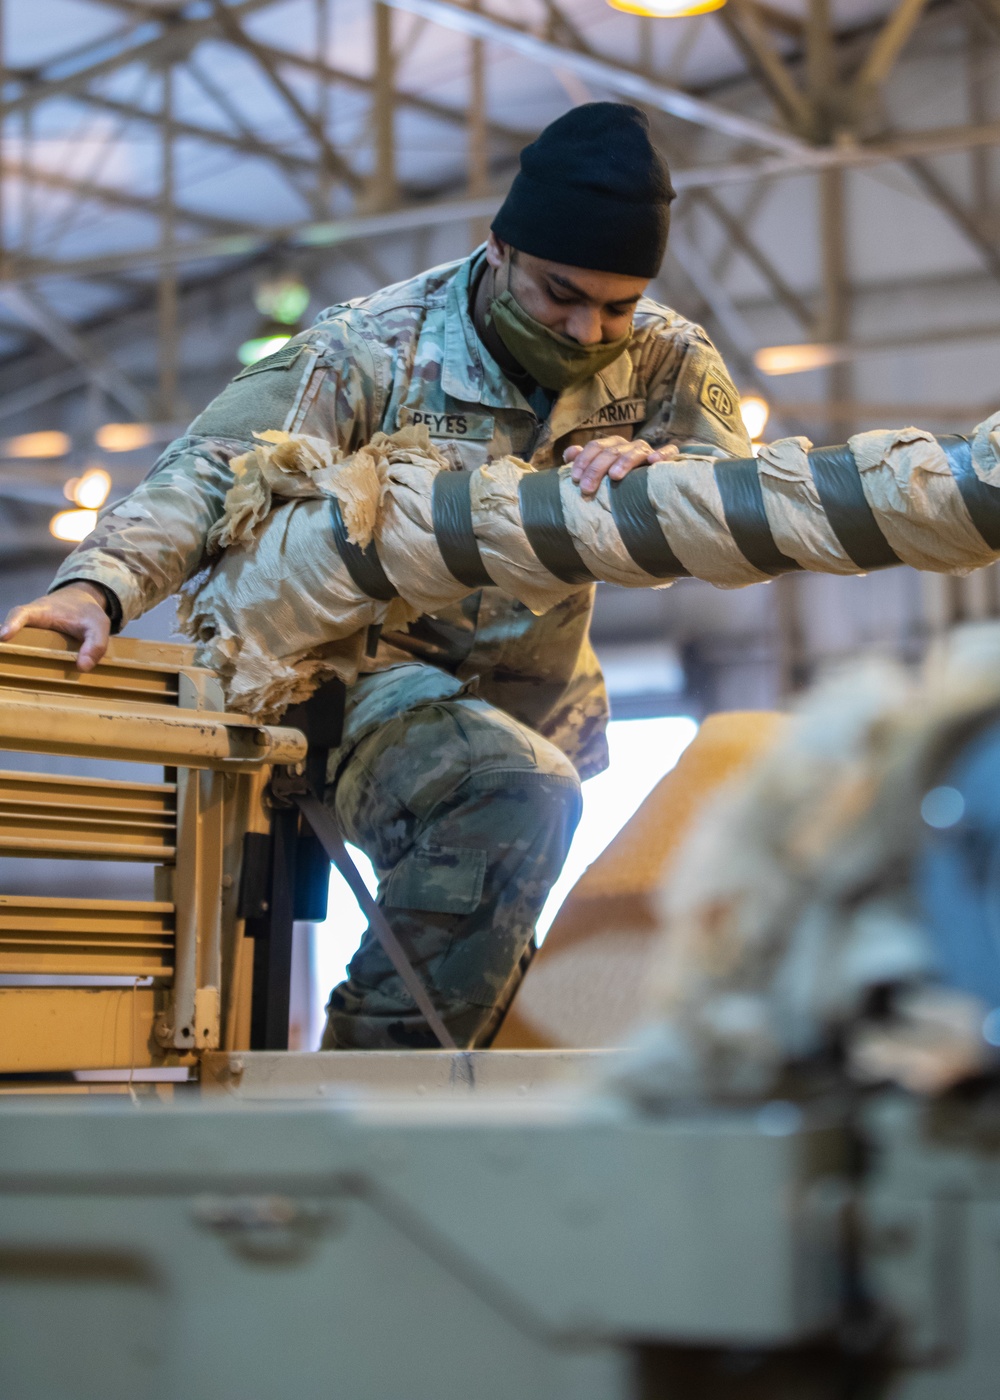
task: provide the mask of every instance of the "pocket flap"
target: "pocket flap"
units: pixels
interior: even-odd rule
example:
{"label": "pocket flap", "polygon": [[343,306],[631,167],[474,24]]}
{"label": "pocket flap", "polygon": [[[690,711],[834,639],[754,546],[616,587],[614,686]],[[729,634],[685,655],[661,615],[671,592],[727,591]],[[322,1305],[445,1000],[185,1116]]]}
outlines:
{"label": "pocket flap", "polygon": [[386,885],[385,902],[386,906],[450,914],[472,913],[480,903],[486,864],[486,851],[469,848],[436,846],[431,848],[415,848],[394,870]]}

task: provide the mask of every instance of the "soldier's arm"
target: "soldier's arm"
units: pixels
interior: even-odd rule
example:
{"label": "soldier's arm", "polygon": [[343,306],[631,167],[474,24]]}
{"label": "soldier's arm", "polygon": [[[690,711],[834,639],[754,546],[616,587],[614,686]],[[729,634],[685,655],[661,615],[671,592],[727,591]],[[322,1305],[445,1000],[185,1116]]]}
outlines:
{"label": "soldier's arm", "polygon": [[274,427],[329,437],[345,450],[354,450],[369,438],[377,425],[381,387],[371,344],[346,318],[327,321],[296,338],[283,350],[238,375],[192,424],[186,436],[172,443],[140,486],[104,512],[93,532],[62,564],[46,597],[13,610],[0,630],[0,640],[7,640],[24,626],[48,626],[82,641],[80,664],[87,670],[103,655],[109,634],[177,591],[203,565],[207,533],[221,514],[232,478],[231,461],[254,445],[253,433]]}

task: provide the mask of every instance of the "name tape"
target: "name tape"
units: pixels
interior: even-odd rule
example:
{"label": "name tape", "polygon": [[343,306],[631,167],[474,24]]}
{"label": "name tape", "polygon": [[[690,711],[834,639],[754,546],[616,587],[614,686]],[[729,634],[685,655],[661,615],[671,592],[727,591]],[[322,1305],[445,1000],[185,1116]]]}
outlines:
{"label": "name tape", "polygon": [[494,416],[468,412],[438,412],[404,406],[398,414],[398,427],[424,425],[432,438],[458,439],[487,442],[492,440],[494,433]]}

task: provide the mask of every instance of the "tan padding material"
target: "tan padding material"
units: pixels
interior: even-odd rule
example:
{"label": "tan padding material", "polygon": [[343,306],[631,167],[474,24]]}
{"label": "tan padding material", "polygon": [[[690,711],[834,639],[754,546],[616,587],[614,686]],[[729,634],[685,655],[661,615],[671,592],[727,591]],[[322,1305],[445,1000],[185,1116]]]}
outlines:
{"label": "tan padding material", "polygon": [[705,804],[719,786],[744,770],[772,744],[785,723],[785,716],[771,712],[731,712],[708,716],[675,767],[659,783],[597,860],[585,871],[565,901],[531,967],[495,1042],[496,1049],[595,1048],[614,1044],[639,1013],[648,947],[659,928],[657,898],[666,870]]}

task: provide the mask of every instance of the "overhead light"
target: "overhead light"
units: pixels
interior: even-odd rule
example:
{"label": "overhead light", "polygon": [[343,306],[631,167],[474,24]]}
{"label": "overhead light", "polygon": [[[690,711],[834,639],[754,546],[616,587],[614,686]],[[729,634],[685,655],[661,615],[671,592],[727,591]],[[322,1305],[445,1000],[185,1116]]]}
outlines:
{"label": "overhead light", "polygon": [[251,365],[282,348],[292,338],[288,335],[272,335],[261,337],[252,338],[244,342],[238,347],[237,356],[240,362],[245,366]]}
{"label": "overhead light", "polygon": [[50,521],[49,528],[51,534],[58,540],[76,543],[87,537],[95,527],[97,520],[97,511],[93,509],[64,510],[55,514]]}
{"label": "overhead light", "polygon": [[262,318],[253,335],[237,348],[237,357],[244,366],[252,365],[281,349],[300,328],[299,324],[311,298],[310,291],[296,274],[289,273],[271,277],[257,284],[254,293],[254,303]]}
{"label": "overhead light", "polygon": [[770,413],[769,405],[765,399],[757,395],[750,395],[741,398],[740,408],[743,422],[751,441],[757,441],[762,435],[768,421]]}
{"label": "overhead light", "polygon": [[296,274],[286,274],[267,279],[259,283],[254,292],[254,303],[259,313],[282,325],[295,325],[303,315],[311,298],[311,292]]}
{"label": "overhead light", "polygon": [[64,485],[64,495],[78,506],[90,511],[96,511],[105,503],[113,481],[107,471],[99,467],[90,467],[79,477],[72,478]]}
{"label": "overhead light", "polygon": [[850,358],[850,351],[846,346],[830,343],[803,343],[787,345],[764,347],[754,353],[754,363],[759,370],[771,376],[799,373],[825,368]]}
{"label": "overhead light", "polygon": [[656,18],[680,18],[699,15],[722,8],[727,0],[607,0],[608,4],[615,9],[627,13]]}
{"label": "overhead light", "polygon": [[63,456],[69,453],[72,447],[71,438],[66,433],[52,430],[26,434],[7,439],[2,445],[2,452],[4,456],[26,458],[49,458]]}
{"label": "overhead light", "polygon": [[128,452],[147,446],[161,438],[156,424],[134,422],[133,423],[107,423],[98,428],[95,434],[95,442],[102,450],[110,452]]}

